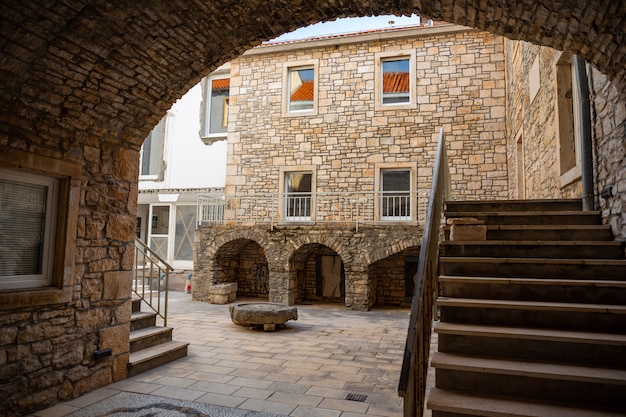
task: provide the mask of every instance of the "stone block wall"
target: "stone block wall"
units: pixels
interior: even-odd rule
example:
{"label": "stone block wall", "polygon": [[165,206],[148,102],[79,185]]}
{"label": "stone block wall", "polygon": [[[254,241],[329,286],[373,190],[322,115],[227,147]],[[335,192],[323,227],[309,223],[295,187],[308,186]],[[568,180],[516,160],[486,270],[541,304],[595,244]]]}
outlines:
{"label": "stone block wall", "polygon": [[[452,25],[444,25],[433,32],[426,28],[415,29],[403,37],[360,40],[356,36],[353,43],[341,44],[315,42],[299,49],[265,46],[256,48],[231,62],[231,80],[226,194],[279,192],[280,170],[303,166],[315,168],[317,191],[375,191],[375,164],[412,163],[416,165],[418,189],[429,189],[439,127],[446,131],[454,196],[461,199],[502,198],[508,195],[506,147],[504,42],[501,37]],[[413,107],[389,110],[377,108],[375,101],[375,77],[377,53],[393,51],[414,56],[416,68],[416,103]],[[282,110],[284,66],[313,61],[318,64],[318,111],[312,115],[285,115]]]}

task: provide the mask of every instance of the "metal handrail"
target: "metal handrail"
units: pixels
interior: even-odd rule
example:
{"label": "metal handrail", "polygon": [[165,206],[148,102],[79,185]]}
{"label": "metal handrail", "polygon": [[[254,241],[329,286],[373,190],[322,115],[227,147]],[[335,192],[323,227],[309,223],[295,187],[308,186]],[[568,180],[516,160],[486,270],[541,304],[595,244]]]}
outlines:
{"label": "metal handrail", "polygon": [[428,367],[432,323],[434,311],[434,303],[436,295],[436,281],[438,273],[438,253],[441,223],[444,201],[450,200],[450,180],[443,129],[441,127],[435,163],[433,170],[433,177],[424,226],[424,233],[419,258],[411,309],[408,332],[398,388],[399,395],[404,398],[404,417],[422,416],[425,402],[426,379]]}
{"label": "metal handrail", "polygon": [[204,194],[198,196],[197,226],[229,223],[252,223],[256,224],[298,221],[309,221],[319,223],[342,223],[355,224],[357,228],[362,224],[373,224],[394,221],[411,222],[424,221],[428,190],[423,189],[414,191],[400,192],[340,192],[278,193],[238,194],[229,195],[223,194]]}
{"label": "metal handrail", "polygon": [[163,326],[167,326],[168,293],[169,283],[169,275],[174,269],[146,244],[146,243],[135,237],[135,264],[132,291],[144,302],[163,320]]}

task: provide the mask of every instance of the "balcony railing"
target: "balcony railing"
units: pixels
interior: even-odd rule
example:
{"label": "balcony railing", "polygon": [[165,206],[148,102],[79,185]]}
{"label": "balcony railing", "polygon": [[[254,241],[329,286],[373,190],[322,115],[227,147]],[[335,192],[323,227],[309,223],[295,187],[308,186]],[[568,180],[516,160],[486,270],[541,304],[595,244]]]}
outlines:
{"label": "balcony railing", "polygon": [[377,224],[396,221],[420,223],[424,220],[429,190],[423,190],[400,192],[396,191],[387,193],[378,192],[292,193],[274,193],[237,195],[207,194],[198,196],[197,226],[217,224],[255,224],[266,223],[270,224],[296,222],[335,223],[354,224],[357,228],[363,224]]}

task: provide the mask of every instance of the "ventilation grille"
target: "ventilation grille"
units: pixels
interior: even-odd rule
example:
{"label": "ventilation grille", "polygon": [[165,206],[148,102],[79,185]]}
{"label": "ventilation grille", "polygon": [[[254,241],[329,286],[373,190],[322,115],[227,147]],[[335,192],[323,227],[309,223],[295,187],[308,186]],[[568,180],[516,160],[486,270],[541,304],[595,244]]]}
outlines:
{"label": "ventilation grille", "polygon": [[351,393],[349,393],[346,397],[345,399],[348,400],[352,401],[363,402],[367,399],[367,395],[363,395]]}

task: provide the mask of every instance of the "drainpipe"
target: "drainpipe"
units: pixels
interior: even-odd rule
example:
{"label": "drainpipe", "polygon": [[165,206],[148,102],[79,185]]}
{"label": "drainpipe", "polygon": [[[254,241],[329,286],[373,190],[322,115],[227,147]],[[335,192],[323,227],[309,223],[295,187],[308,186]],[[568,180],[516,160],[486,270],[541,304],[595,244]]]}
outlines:
{"label": "drainpipe", "polygon": [[582,206],[584,211],[589,211],[594,209],[594,194],[593,161],[591,127],[590,102],[587,73],[585,61],[576,54],[573,58],[577,77],[577,83],[578,95],[580,99],[579,111],[581,126],[580,124],[581,134],[581,159],[582,181]]}

